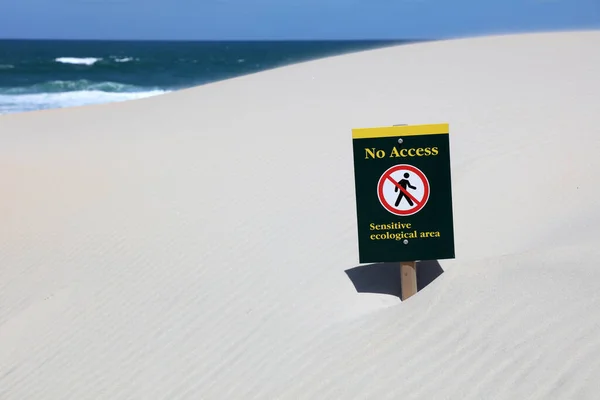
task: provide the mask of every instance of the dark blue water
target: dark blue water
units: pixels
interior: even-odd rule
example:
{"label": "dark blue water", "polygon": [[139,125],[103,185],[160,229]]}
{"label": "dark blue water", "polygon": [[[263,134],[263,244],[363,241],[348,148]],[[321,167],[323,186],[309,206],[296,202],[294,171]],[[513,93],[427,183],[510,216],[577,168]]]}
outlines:
{"label": "dark blue water", "polygon": [[329,56],[405,43],[407,41],[291,41],[233,42],[85,41],[36,41],[0,40],[0,114],[127,100],[150,96],[291,64]]}

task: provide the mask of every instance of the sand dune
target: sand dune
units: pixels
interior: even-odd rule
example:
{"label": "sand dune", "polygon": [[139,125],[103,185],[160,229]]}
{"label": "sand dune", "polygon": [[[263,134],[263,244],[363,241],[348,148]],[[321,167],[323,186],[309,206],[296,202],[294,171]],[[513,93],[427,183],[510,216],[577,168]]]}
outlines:
{"label": "sand dune", "polygon": [[[600,279],[599,258],[600,130],[597,119],[600,96],[600,32],[565,32],[476,38],[414,44],[323,59],[155,97],[128,102],[0,116],[0,180],[4,185],[0,208],[0,399],[597,399],[600,392]],[[394,295],[399,286],[396,269],[388,265],[358,266],[351,133],[355,127],[449,122],[451,128],[456,260],[429,261],[420,273],[429,284],[405,303]]]}

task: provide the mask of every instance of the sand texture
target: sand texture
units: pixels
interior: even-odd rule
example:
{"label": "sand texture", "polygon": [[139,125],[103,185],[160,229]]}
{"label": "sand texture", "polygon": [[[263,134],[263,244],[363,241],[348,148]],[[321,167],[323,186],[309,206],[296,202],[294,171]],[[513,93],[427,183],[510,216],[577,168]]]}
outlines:
{"label": "sand texture", "polygon": [[[136,101],[1,116],[0,124],[0,400],[57,399],[488,399],[600,399],[600,56],[600,31],[495,36],[414,44],[329,58]],[[456,259],[429,262],[423,271],[436,277],[415,296],[402,303],[393,291],[400,289],[396,268],[384,265],[358,268],[351,128],[409,123],[450,123]]]}

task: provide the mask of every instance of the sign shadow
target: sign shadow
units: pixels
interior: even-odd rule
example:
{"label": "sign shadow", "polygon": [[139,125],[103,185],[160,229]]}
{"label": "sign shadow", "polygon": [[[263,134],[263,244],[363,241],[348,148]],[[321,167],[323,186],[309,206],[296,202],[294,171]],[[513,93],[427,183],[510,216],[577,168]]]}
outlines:
{"label": "sign shadow", "polygon": [[[401,285],[400,262],[387,262],[385,263],[377,263],[359,266],[344,271],[353,284],[358,293],[371,293],[392,295],[401,298]],[[417,292],[423,289],[440,276],[444,272],[437,260],[426,260],[417,262]]]}

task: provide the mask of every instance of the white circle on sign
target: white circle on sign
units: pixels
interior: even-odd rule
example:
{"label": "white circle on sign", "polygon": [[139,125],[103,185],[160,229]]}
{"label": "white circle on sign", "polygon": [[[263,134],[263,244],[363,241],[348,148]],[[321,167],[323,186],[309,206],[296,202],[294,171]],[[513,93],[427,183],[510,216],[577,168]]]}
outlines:
{"label": "white circle on sign", "polygon": [[377,193],[381,204],[386,210],[395,215],[404,216],[412,215],[420,211],[425,205],[429,197],[430,188],[428,180],[422,171],[411,165],[405,164],[401,164],[392,167],[385,171],[380,178],[378,184]]}

